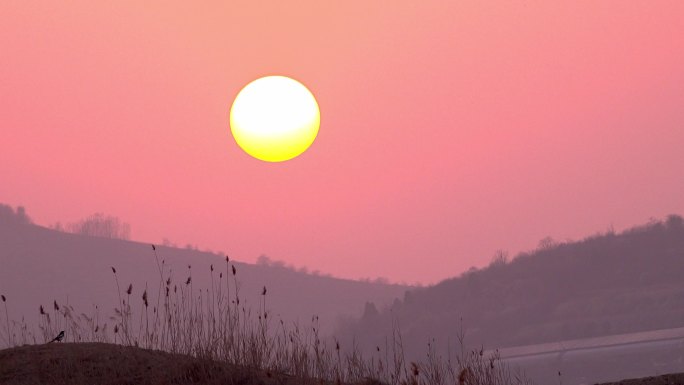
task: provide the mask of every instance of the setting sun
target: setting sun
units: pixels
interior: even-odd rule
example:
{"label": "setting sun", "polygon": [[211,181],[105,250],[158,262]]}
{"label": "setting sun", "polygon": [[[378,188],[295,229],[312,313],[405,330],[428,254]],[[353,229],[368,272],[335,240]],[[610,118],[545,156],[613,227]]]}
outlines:
{"label": "setting sun", "polygon": [[282,76],[268,76],[256,80],[250,83],[239,92],[230,110],[230,123],[231,131],[238,145],[251,156],[264,161],[277,162],[289,160],[303,153],[313,142],[318,132],[320,124],[320,112],[315,97],[305,86],[293,79]]}

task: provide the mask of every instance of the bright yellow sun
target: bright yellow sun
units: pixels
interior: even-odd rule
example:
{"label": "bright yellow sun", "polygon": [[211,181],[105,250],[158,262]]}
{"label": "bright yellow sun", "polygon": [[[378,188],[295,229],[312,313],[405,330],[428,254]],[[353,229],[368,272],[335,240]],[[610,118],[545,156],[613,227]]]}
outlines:
{"label": "bright yellow sun", "polygon": [[317,135],[320,124],[320,112],[315,97],[306,87],[297,81],[283,76],[268,76],[257,79],[245,86],[237,95],[230,112],[230,123],[231,131],[237,143],[245,152],[258,159],[270,162],[279,162],[291,159],[303,153],[313,142]]}

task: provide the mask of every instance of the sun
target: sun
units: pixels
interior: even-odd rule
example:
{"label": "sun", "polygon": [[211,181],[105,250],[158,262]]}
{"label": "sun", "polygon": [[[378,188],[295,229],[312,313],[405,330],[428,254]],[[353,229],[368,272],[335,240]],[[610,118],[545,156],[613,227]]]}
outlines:
{"label": "sun", "polygon": [[250,155],[258,159],[269,162],[282,162],[296,157],[309,148],[317,136],[320,125],[320,110],[314,95],[300,82],[284,76],[266,76],[253,81],[245,86],[237,95],[230,110],[230,125],[232,134],[239,146]]}

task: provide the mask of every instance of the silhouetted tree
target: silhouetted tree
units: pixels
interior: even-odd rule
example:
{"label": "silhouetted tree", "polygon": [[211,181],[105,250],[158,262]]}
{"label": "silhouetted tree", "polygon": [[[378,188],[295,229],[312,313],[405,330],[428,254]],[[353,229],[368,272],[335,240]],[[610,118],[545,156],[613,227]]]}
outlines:
{"label": "silhouetted tree", "polygon": [[263,254],[258,257],[256,262],[258,265],[274,267],[286,268],[286,265],[284,261],[276,260],[272,259],[266,255]]}
{"label": "silhouetted tree", "polygon": [[538,245],[538,249],[541,250],[549,249],[554,247],[558,245],[558,241],[557,243],[552,237],[548,236],[539,241]]}
{"label": "silhouetted tree", "polygon": [[27,214],[25,208],[22,206],[18,206],[15,211],[10,205],[0,204],[0,221],[5,222],[17,224],[28,224],[32,223],[31,219]]}
{"label": "silhouetted tree", "polygon": [[28,216],[24,207],[22,206],[18,206],[16,210],[16,215],[18,222],[24,224],[28,224],[32,222],[30,218]]}
{"label": "silhouetted tree", "polygon": [[684,228],[684,220],[681,216],[677,215],[669,215],[667,218],[666,222],[666,226],[670,229],[674,230],[678,230],[682,229],[683,226]]}
{"label": "silhouetted tree", "polygon": [[491,260],[490,265],[491,266],[493,267],[506,265],[508,261],[508,252],[504,250],[497,250]]}
{"label": "silhouetted tree", "polygon": [[101,213],[96,213],[78,222],[67,225],[67,230],[72,233],[84,235],[126,240],[130,239],[130,224],[119,221],[119,218],[111,216],[106,216]]}
{"label": "silhouetted tree", "polygon": [[374,303],[370,302],[366,302],[364,309],[363,318],[366,319],[371,319],[377,317],[379,313]]}

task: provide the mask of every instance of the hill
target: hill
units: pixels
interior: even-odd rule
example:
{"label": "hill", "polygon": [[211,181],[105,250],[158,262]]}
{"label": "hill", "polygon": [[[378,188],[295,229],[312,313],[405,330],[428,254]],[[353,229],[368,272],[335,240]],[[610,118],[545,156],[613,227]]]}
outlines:
{"label": "hill", "polygon": [[[64,233],[32,224],[24,212],[0,205],[0,293],[6,297],[10,320],[24,320],[27,325],[36,325],[40,322],[39,305],[50,311],[55,306],[70,305],[79,314],[98,319],[101,327],[119,304],[117,284],[111,268],[116,269],[122,291],[132,284],[131,305],[135,310],[142,306],[141,296],[146,287],[152,298],[157,298],[160,276],[155,253],[167,276],[172,277],[171,287],[184,285],[190,279],[195,290],[214,290],[218,284],[229,285],[234,297],[236,283],[242,305],[257,307],[261,304],[263,286],[268,288],[268,313],[287,321],[309,324],[315,314],[320,321],[320,331],[330,332],[339,318],[360,316],[365,301],[388,303],[403,294],[407,286],[349,280],[310,274],[276,265],[256,265],[234,261],[226,262],[225,256],[194,250],[157,246],[154,251],[150,244]],[[20,325],[14,324],[15,342],[21,342]],[[5,346],[4,330],[0,330],[0,347]],[[232,266],[237,270],[233,281]]]}
{"label": "hill", "polygon": [[671,215],[664,221],[656,221],[618,233],[610,232],[589,237],[581,241],[564,243],[547,242],[535,251],[518,255],[510,262],[502,252],[487,268],[468,272],[428,288],[408,291],[403,298],[379,311],[370,305],[360,321],[345,326],[340,333],[349,336],[353,335],[368,348],[384,344],[384,338],[376,337],[387,335],[393,323],[402,329],[404,348],[409,352],[424,352],[426,343],[434,338],[442,345],[455,341],[461,325],[465,329],[466,342],[475,346],[483,345],[485,349],[525,345],[684,326],[684,222],[680,216]]}

